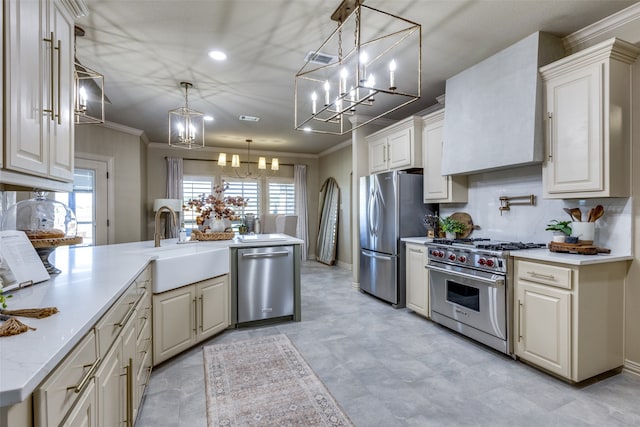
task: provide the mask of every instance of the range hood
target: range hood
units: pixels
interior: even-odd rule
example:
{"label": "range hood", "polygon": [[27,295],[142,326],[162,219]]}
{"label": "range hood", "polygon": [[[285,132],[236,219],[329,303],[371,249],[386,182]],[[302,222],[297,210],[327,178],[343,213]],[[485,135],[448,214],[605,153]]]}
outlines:
{"label": "range hood", "polygon": [[538,72],[538,68],[564,56],[564,50],[559,38],[547,33],[537,32],[447,80],[446,85],[446,103],[442,168],[443,175],[468,174],[513,167],[541,163],[543,158],[543,95],[541,78]]}

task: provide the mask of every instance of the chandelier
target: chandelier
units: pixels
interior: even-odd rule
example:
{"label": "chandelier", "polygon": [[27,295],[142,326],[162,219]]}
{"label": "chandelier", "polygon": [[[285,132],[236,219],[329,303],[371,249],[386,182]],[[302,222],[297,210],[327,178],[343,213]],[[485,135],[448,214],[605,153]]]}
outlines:
{"label": "chandelier", "polygon": [[204,114],[198,111],[189,108],[188,99],[188,90],[193,87],[192,83],[186,82],[179,82],[185,91],[185,106],[169,110],[169,146],[188,149],[202,148],[205,146],[204,141]]}
{"label": "chandelier", "polygon": [[[256,164],[251,162],[251,156],[250,145],[252,141],[251,139],[246,139],[247,145],[247,151],[246,172],[242,174],[239,170],[241,163],[240,158],[238,154],[233,154],[231,158],[231,167],[236,168],[235,171],[236,175],[240,178],[249,178],[258,179],[262,177],[261,173],[254,174],[251,170],[251,164]],[[267,170],[266,158],[262,156],[258,158],[257,167],[258,170]],[[220,152],[218,158],[218,165],[224,167],[227,165],[227,157],[226,153]],[[274,157],[271,161],[270,170],[275,171],[279,171],[279,159]]]}
{"label": "chandelier", "polygon": [[[109,101],[104,92],[104,76],[101,74],[81,64],[77,57],[75,48],[77,44],[75,40],[77,36],[81,37],[85,35],[85,30],[78,26],[75,26],[74,31],[74,94],[75,98],[74,105],[74,120],[75,124],[93,124],[104,123],[104,104]],[[93,103],[90,108],[89,102]]]}
{"label": "chandelier", "polygon": [[[299,130],[340,135],[357,128],[394,111],[420,98],[421,84],[421,25],[389,13],[362,4],[362,0],[344,0],[330,18],[338,23],[338,27],[320,47],[308,53],[305,58],[305,64],[295,76],[295,128]],[[357,114],[359,119],[356,125],[347,126],[345,121]]]}

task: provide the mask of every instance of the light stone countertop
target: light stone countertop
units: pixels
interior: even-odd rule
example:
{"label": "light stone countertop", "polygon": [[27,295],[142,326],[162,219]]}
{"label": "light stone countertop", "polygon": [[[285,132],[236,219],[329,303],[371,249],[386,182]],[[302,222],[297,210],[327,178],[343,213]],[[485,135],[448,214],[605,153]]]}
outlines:
{"label": "light stone countertop", "polygon": [[428,243],[432,242],[433,238],[423,237],[419,237],[421,236],[417,237],[406,237],[399,239],[402,241],[407,243],[411,243],[415,244],[424,245]]}
{"label": "light stone countertop", "polygon": [[[12,292],[12,296],[8,301],[8,309],[56,307],[60,312],[45,319],[18,318],[24,323],[37,329],[18,335],[0,338],[0,407],[15,404],[27,398],[94,325],[145,268],[168,248],[175,253],[176,239],[161,240],[161,248],[153,248],[153,241],[140,242],[92,247],[58,247],[49,260],[63,272],[47,281]],[[268,246],[305,243],[301,240],[284,235],[272,235],[272,239],[244,243],[234,240],[189,243],[177,246],[186,247],[198,245],[200,250],[236,247]]]}

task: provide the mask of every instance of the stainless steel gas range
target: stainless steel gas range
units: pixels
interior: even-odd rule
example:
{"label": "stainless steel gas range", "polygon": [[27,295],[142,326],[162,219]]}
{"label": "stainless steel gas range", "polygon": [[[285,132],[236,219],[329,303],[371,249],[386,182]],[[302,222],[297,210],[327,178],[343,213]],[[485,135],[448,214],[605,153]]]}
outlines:
{"label": "stainless steel gas range", "polygon": [[511,339],[513,290],[512,285],[512,262],[509,256],[510,251],[543,247],[545,244],[507,242],[497,242],[486,239],[461,239],[457,240],[436,239],[427,244],[429,277],[431,312],[432,320],[497,350],[509,355],[513,355],[513,345]]}

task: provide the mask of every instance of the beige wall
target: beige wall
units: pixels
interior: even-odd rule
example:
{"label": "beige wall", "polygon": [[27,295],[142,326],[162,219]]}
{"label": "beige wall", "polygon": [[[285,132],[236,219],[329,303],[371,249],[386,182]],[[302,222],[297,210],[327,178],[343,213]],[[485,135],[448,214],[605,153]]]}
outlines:
{"label": "beige wall", "polygon": [[[633,238],[633,249],[635,256],[631,263],[626,282],[625,291],[625,366],[639,374],[640,374],[640,237],[639,231],[640,227],[640,94],[640,58],[633,64],[632,71],[632,189],[634,223]],[[640,46],[640,18],[635,18],[616,28],[596,32],[596,36],[582,43],[575,51],[588,47],[613,37],[618,37],[623,40]],[[588,27],[578,32],[578,36],[583,31],[589,31]],[[637,4],[634,8],[638,10]]]}
{"label": "beige wall", "polygon": [[[147,238],[151,238],[153,234],[153,222],[152,205],[154,199],[165,197],[166,185],[166,162],[165,157],[179,157],[191,159],[215,160],[220,149],[208,148],[200,150],[189,150],[169,148],[167,144],[149,144],[147,151],[147,191],[145,205]],[[319,178],[318,161],[317,156],[290,155],[285,157],[279,153],[277,155],[281,164],[307,164],[308,231],[309,237],[309,245],[308,258],[315,258],[315,244],[317,236]],[[215,161],[208,162],[198,161],[184,161],[184,174],[221,175],[230,170],[229,166],[225,169],[219,167]],[[277,176],[294,176],[292,167],[283,166]],[[252,157],[260,154],[252,152]],[[229,148],[223,151],[230,153]],[[244,161],[242,149],[240,153]]]}
{"label": "beige wall", "polygon": [[120,129],[97,125],[77,125],[75,131],[75,145],[76,157],[84,153],[113,158],[113,174],[110,178],[114,186],[115,200],[109,202],[113,203],[115,217],[110,219],[110,225],[115,231],[115,243],[120,243],[145,240],[145,229],[143,225],[144,213],[141,207],[141,200],[145,200],[146,194],[146,174],[145,145],[141,139],[140,132],[134,130]]}
{"label": "beige wall", "polygon": [[346,266],[350,266],[352,262],[351,245],[351,183],[352,161],[352,151],[351,144],[349,144],[340,149],[321,156],[319,160],[319,181],[321,186],[327,178],[332,177],[336,180],[340,189],[340,204],[338,216],[338,238],[336,252],[336,258],[339,264]]}

